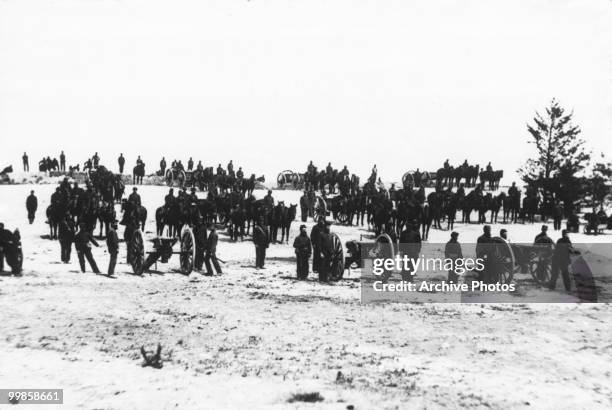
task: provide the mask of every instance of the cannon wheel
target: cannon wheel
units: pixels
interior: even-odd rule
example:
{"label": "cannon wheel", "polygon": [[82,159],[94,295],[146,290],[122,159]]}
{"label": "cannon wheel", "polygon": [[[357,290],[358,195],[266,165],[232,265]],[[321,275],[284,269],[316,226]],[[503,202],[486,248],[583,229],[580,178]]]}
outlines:
{"label": "cannon wheel", "polygon": [[501,284],[508,284],[512,282],[514,272],[516,265],[516,261],[513,250],[508,242],[504,239],[500,237],[492,237],[493,243],[499,244],[499,246],[493,246],[493,261],[498,267],[497,278],[494,278]]}
{"label": "cannon wheel", "polygon": [[144,241],[142,233],[140,229],[133,232],[132,237],[128,245],[129,247],[129,262],[135,274],[142,275],[143,271],[144,259],[145,252],[144,247]]}
{"label": "cannon wheel", "polygon": [[535,250],[530,253],[529,258],[529,270],[534,280],[541,285],[545,286],[549,284],[550,282],[552,270],[552,260],[551,258],[552,254],[548,257],[543,255],[542,251],[538,252],[539,251]]}
{"label": "cannon wheel", "polygon": [[185,226],[181,232],[180,247],[180,266],[182,274],[189,275],[193,271],[196,249],[195,238],[193,232],[189,226]]}
{"label": "cannon wheel", "polygon": [[290,181],[290,176],[292,177],[294,173],[292,170],[282,170],[278,175],[277,179],[277,183],[279,187],[283,187],[289,183]]}
{"label": "cannon wheel", "polygon": [[345,199],[343,199],[336,214],[336,217],[339,223],[345,224],[349,222],[350,215],[347,211],[348,206]]}
{"label": "cannon wheel", "polygon": [[165,178],[167,186],[172,186],[173,184],[174,177],[173,174],[173,170],[171,169],[167,169],[165,174]]}
{"label": "cannon wheel", "polygon": [[186,181],[186,175],[185,171],[181,170],[180,169],[177,173],[177,179],[180,187],[183,187]]}
{"label": "cannon wheel", "polygon": [[329,279],[332,281],[336,281],[341,280],[344,272],[344,259],[343,246],[341,241],[337,234],[331,232],[332,251],[331,258],[330,275]]}
{"label": "cannon wheel", "polygon": [[[375,240],[375,244],[373,249],[369,252],[369,256],[376,258],[393,258],[395,255],[395,250],[393,242],[391,238],[388,234],[380,234]],[[383,282],[387,282],[390,276],[393,274],[393,270],[389,271],[385,271],[381,278]]]}
{"label": "cannon wheel", "polygon": [[314,202],[313,207],[313,219],[316,223],[320,220],[325,220],[325,218],[327,214],[327,206],[326,202],[322,197],[317,195]]}

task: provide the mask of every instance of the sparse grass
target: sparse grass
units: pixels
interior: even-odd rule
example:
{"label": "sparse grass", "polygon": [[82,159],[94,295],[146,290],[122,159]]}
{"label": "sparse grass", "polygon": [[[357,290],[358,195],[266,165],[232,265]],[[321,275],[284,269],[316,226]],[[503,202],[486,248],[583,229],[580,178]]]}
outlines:
{"label": "sparse grass", "polygon": [[323,401],[324,399],[319,392],[312,392],[308,393],[296,393],[292,394],[290,398],[287,400],[289,403],[298,402],[311,402],[311,403]]}

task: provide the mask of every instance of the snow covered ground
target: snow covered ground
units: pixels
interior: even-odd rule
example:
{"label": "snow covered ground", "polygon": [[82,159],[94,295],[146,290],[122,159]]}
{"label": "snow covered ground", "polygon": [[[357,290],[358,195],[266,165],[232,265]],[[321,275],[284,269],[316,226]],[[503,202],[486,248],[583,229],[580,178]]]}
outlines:
{"label": "snow covered ground", "polygon": [[[116,278],[80,272],[75,253],[69,266],[59,263],[59,243],[41,237],[49,233],[43,214],[55,185],[0,185],[0,220],[10,229],[20,228],[25,256],[23,277],[0,276],[0,385],[4,388],[63,388],[67,408],[315,408],[330,409],[417,408],[611,408],[612,399],[612,345],[610,328],[612,309],[609,304],[361,304],[358,271],[335,284],[296,281],[293,249],[287,245],[271,245],[264,270],[254,270],[254,248],[250,242],[232,243],[221,233],[218,256],[226,262],[222,276],[207,277],[195,272],[188,277],[177,273],[177,258],[158,266],[158,272],[141,277],[131,274],[122,244]],[[138,188],[149,214],[146,232],[152,238],[154,211],[167,191],[164,187],[144,186]],[[513,242],[531,242],[540,225],[497,225],[492,226],[495,234],[504,226]],[[160,342],[165,363],[162,370],[141,367],[140,345],[152,350]],[[24,200],[32,188],[40,200],[35,224],[28,226]],[[370,233],[363,228],[332,226],[344,242]],[[483,227],[457,224],[462,242],[474,242]],[[594,236],[572,235],[573,243],[612,242],[612,235]],[[275,199],[298,204],[299,191],[274,191]],[[292,400],[296,394],[318,392],[323,400],[312,404]],[[105,269],[109,260],[104,245],[92,251],[101,269]],[[447,242],[449,232],[431,229],[430,242]],[[293,223],[290,242],[296,235],[300,222]],[[553,293],[534,287],[528,292]]]}

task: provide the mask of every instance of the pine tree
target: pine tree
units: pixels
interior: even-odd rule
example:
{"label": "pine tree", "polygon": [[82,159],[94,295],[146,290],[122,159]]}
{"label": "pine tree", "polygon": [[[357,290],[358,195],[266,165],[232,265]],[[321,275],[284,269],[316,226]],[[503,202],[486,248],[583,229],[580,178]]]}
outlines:
{"label": "pine tree", "polygon": [[565,110],[560,105],[554,98],[546,109],[546,115],[541,115],[538,111],[533,119],[533,124],[527,124],[527,129],[531,137],[530,144],[534,144],[536,148],[536,157],[527,160],[524,166],[518,170],[519,174],[528,185],[535,188],[543,188],[545,195],[550,196],[555,193],[567,200],[568,194],[575,199],[578,192],[563,192],[563,187],[575,186],[578,173],[588,165],[590,158],[590,154],[584,147],[585,141],[579,138],[581,131],[580,127],[572,124],[573,113],[566,114]]}

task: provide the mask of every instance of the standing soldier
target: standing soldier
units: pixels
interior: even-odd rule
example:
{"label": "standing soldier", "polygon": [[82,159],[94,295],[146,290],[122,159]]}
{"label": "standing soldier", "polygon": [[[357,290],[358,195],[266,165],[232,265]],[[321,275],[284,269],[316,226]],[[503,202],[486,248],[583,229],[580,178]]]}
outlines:
{"label": "standing soldier", "polygon": [[119,241],[117,233],[117,221],[113,221],[111,224],[111,228],[107,233],[106,241],[108,250],[110,257],[107,275],[110,276],[114,274],[114,270],[116,265],[118,252],[119,248]]}
{"label": "standing soldier", "polygon": [[97,242],[93,237],[86,227],[86,223],[81,223],[79,229],[79,230],[75,236],[75,248],[76,248],[80,266],[82,273],[85,273],[86,269],[85,258],[88,261],[94,273],[98,274],[100,272],[95,261],[91,252],[91,242],[97,247],[99,246]]}
{"label": "standing soldier", "polygon": [[233,163],[231,159],[227,166],[227,171],[229,175],[233,175],[234,173]]}
{"label": "standing soldier", "polygon": [[92,158],[93,166],[94,168],[98,168],[99,163],[100,159],[98,154],[96,151],[94,155]]}
{"label": "standing soldier", "polygon": [[452,231],[450,240],[447,243],[445,247],[445,258],[453,260],[452,268],[448,272],[448,282],[457,283],[459,277],[455,271],[455,267],[456,261],[463,258],[461,246],[458,240],[459,233]]}
{"label": "standing soldier", "polygon": [[321,254],[320,250],[321,234],[324,230],[325,226],[325,222],[322,217],[313,227],[311,231],[310,238],[313,251],[313,272],[318,273],[320,269],[321,261]]}
{"label": "standing soldier", "polygon": [[211,261],[212,259],[212,264],[216,270],[217,274],[222,274],[222,271],[216,256],[216,251],[218,240],[218,235],[215,227],[211,222],[208,227],[210,231],[210,233],[207,240],[206,253],[204,260],[207,270],[207,276],[213,276],[213,271],[211,265]]}
{"label": "standing soldier", "polygon": [[193,170],[193,167],[194,163],[192,157],[190,157],[188,161],[188,169],[189,171]]}
{"label": "standing soldier", "polygon": [[306,280],[308,276],[309,270],[309,259],[312,252],[312,248],[310,239],[307,234],[306,225],[300,225],[300,234],[295,238],[293,246],[295,250],[297,261],[297,276],[298,280]]}
{"label": "standing soldier", "polygon": [[236,174],[237,179],[239,179],[239,180],[244,178],[244,173],[241,166],[240,168],[239,166],[239,168]]}
{"label": "standing soldier", "polygon": [[28,197],[27,196],[26,203],[26,208],[27,210],[29,223],[31,224],[34,222],[36,210],[37,210],[38,204],[37,198],[34,194],[34,193],[33,189]]}
{"label": "standing soldier", "polygon": [[422,246],[422,238],[417,228],[414,224],[409,222],[404,230],[400,234],[399,241],[402,247],[402,253],[405,253],[408,257],[410,261],[408,271],[402,270],[402,279],[406,281],[413,281],[413,275],[414,267],[412,261],[418,259]]}
{"label": "standing soldier", "polygon": [[267,194],[263,199],[264,205],[266,208],[270,208],[274,207],[275,203],[274,199],[272,195],[272,190],[268,190]]}
{"label": "standing soldier", "polygon": [[66,158],[63,150],[62,149],[60,156],[60,171],[65,171],[66,169]]}
{"label": "standing soldier", "polygon": [[59,223],[58,229],[58,233],[61,251],[61,261],[64,263],[69,263],[70,261],[72,242],[73,244],[75,232],[73,219],[67,211],[63,218]]}
{"label": "standing soldier", "polygon": [[29,172],[29,163],[28,156],[25,151],[22,157],[23,164],[23,168],[25,172]]}
{"label": "standing soldier", "polygon": [[300,204],[301,220],[302,222],[306,222],[308,215],[309,202],[307,194],[307,191],[305,191],[300,199]]}
{"label": "standing soldier", "polygon": [[571,282],[568,268],[570,264],[570,254],[573,250],[571,241],[568,235],[568,231],[564,229],[562,232],[562,237],[558,239],[553,253],[551,271],[551,277],[549,285],[549,289],[553,290],[556,288],[556,284],[560,271],[561,273],[565,289],[568,293],[571,289]]}
{"label": "standing soldier", "polygon": [[121,153],[118,159],[119,171],[120,174],[123,174],[123,172],[125,164],[125,159],[122,153]]}
{"label": "standing soldier", "polygon": [[135,186],[133,189],[133,193],[128,197],[128,201],[131,202],[136,205],[140,206],[141,204],[141,198],[139,194],[137,193],[137,189]]}
{"label": "standing soldier", "polygon": [[207,233],[206,228],[203,222],[203,218],[200,216],[197,221],[194,231],[196,251],[194,266],[196,270],[201,271],[203,266],[204,260],[204,255],[206,247],[207,239]]}
{"label": "standing soldier", "polygon": [[268,229],[263,223],[262,218],[259,218],[253,230],[253,242],[255,246],[256,254],[255,268],[259,269],[263,269],[265,264],[266,250],[269,247],[270,237]]}
{"label": "standing soldier", "polygon": [[167,165],[166,162],[165,157],[162,157],[161,161],[160,162],[160,166],[161,176],[163,176],[165,175],[166,165]]}
{"label": "standing soldier", "polygon": [[491,234],[491,226],[486,224],[483,228],[483,234],[478,237],[475,251],[476,257],[481,259],[484,265],[484,269],[479,272],[479,280],[485,283],[490,283],[491,275],[493,261],[489,258],[493,251],[493,242]]}

